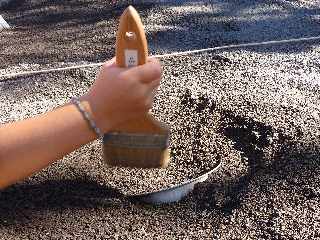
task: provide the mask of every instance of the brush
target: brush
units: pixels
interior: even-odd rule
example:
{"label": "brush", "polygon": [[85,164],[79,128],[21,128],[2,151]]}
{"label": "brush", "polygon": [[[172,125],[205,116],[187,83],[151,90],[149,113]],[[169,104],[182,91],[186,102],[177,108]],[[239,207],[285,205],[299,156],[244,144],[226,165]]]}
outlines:
{"label": "brush", "polygon": [[[144,168],[166,168],[169,162],[170,154],[168,147],[169,131],[169,127],[155,119],[149,112],[135,120],[126,123],[118,127],[117,131],[104,135],[103,141],[104,157],[106,164],[113,166]],[[138,12],[130,5],[123,13],[120,18],[120,22],[117,34],[116,43],[116,64],[120,67],[126,68],[145,64],[148,56],[148,51],[147,42],[143,26]]]}

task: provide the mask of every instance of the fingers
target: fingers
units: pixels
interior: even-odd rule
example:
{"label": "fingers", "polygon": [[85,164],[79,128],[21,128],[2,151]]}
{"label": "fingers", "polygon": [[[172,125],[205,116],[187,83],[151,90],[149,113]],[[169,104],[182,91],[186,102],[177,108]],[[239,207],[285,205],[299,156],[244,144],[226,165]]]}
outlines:
{"label": "fingers", "polygon": [[143,65],[138,66],[129,68],[121,68],[117,67],[115,62],[115,58],[103,63],[103,68],[106,70],[105,75],[108,76],[115,74],[117,80],[127,84],[121,84],[122,87],[126,86],[133,91],[131,93],[136,96],[140,106],[144,109],[148,109],[151,108],[156,91],[160,84],[162,72],[161,66],[159,62],[156,58],[149,58],[147,63]]}
{"label": "fingers", "polygon": [[114,56],[113,58],[104,62],[102,66],[103,68],[107,69],[111,67],[116,67],[116,59]]}
{"label": "fingers", "polygon": [[147,63],[146,64],[135,67],[130,68],[125,71],[125,74],[130,78],[134,80],[139,81],[142,83],[150,83],[154,81],[158,81],[154,84],[158,84],[159,80],[160,78],[161,80],[162,71],[160,62],[155,58],[149,58]]}
{"label": "fingers", "polygon": [[147,108],[149,109],[151,108],[155,98],[157,91],[157,89],[159,85],[152,85],[151,83],[146,85],[145,86],[145,99]]}
{"label": "fingers", "polygon": [[147,63],[143,65],[135,67],[130,69],[130,73],[131,79],[138,80],[141,84],[142,82],[142,86],[144,89],[144,105],[147,110],[148,110],[152,107],[157,88],[159,87],[161,79],[162,71],[161,66],[158,60],[154,58],[151,59],[149,58]]}

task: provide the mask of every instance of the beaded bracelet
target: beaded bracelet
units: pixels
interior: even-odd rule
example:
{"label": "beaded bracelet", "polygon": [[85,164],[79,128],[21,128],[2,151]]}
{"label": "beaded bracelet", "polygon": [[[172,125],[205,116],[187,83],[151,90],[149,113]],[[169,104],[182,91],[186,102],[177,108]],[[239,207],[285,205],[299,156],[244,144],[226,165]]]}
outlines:
{"label": "beaded bracelet", "polygon": [[71,101],[77,108],[82,115],[83,117],[88,123],[93,130],[100,139],[104,138],[103,137],[103,134],[101,130],[98,128],[96,124],[90,116],[89,114],[84,108],[81,103],[79,98],[77,97],[73,97],[71,100]]}

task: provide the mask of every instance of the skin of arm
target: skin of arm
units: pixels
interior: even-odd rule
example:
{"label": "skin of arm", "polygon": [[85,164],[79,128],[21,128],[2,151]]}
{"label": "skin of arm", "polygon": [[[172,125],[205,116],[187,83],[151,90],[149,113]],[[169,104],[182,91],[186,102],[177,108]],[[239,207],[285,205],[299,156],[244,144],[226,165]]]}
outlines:
{"label": "skin of arm", "polygon": [[[93,140],[97,137],[76,107],[70,103],[66,105],[44,114],[22,121],[0,125],[0,190],[35,173],[83,145]],[[114,60],[107,61],[101,68],[94,83],[90,88],[88,92],[80,98],[82,104],[86,110],[94,120],[99,127],[105,134],[124,122],[132,120],[146,113],[152,106],[155,90],[159,86],[162,73],[160,63],[155,59],[149,59],[147,64],[127,69],[119,68],[115,66]]]}

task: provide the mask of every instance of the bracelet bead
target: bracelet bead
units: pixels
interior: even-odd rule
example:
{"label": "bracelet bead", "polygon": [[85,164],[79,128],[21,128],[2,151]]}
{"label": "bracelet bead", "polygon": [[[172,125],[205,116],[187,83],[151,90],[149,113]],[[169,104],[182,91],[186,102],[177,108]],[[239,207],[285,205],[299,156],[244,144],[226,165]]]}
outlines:
{"label": "bracelet bead", "polygon": [[82,105],[80,99],[77,97],[73,97],[71,100],[72,104],[74,104],[82,115],[83,117],[88,123],[91,128],[96,134],[100,139],[103,139],[103,135],[104,136],[102,132],[97,126],[93,119],[92,119],[90,115],[85,109]]}

